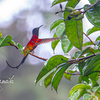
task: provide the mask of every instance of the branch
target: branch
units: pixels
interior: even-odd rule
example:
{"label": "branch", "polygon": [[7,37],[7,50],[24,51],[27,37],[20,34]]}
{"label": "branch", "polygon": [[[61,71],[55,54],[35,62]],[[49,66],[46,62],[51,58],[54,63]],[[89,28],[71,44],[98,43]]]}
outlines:
{"label": "branch", "polygon": [[28,53],[31,55],[35,57],[44,61],[48,60],[45,58],[40,57],[35,55],[31,53]]}
{"label": "branch", "polygon": [[[39,59],[46,61],[48,59],[40,57],[35,55],[31,53],[28,53],[31,55]],[[17,49],[19,48],[15,45],[9,42],[8,41],[9,44]]]}
{"label": "branch", "polygon": [[97,2],[92,5],[84,11],[82,12],[83,14],[95,5],[100,2],[100,0],[97,1]]}
{"label": "branch", "polygon": [[80,72],[76,73],[72,73],[66,72],[65,73],[73,75],[80,75]]}
{"label": "branch", "polygon": [[81,57],[83,58],[69,60],[68,62],[72,64],[75,63],[76,63],[82,60],[85,60],[89,58],[93,57],[99,54],[100,54],[100,53],[96,53],[98,54],[94,54],[86,57]]}

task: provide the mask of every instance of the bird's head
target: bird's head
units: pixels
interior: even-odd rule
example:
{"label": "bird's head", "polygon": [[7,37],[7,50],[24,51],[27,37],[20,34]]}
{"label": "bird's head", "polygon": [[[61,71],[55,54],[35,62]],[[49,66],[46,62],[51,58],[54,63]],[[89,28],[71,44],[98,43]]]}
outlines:
{"label": "bird's head", "polygon": [[44,25],[42,25],[38,27],[33,29],[32,32],[32,36],[33,34],[36,35],[38,38],[39,28],[43,26]]}

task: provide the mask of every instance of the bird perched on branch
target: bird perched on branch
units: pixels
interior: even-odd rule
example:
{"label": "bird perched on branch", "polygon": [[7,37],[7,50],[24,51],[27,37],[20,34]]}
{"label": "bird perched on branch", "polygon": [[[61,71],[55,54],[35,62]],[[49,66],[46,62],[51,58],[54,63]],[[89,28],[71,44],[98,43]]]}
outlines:
{"label": "bird perched on branch", "polygon": [[15,67],[12,67],[8,62],[7,60],[6,62],[9,67],[18,69],[20,65],[22,65],[29,54],[31,52],[39,45],[43,43],[45,43],[59,39],[61,39],[59,37],[55,38],[51,38],[41,39],[38,38],[39,34],[39,31],[40,27],[44,26],[42,24],[41,26],[33,29],[32,32],[32,37],[28,43],[27,44],[24,50],[23,58],[20,64]]}

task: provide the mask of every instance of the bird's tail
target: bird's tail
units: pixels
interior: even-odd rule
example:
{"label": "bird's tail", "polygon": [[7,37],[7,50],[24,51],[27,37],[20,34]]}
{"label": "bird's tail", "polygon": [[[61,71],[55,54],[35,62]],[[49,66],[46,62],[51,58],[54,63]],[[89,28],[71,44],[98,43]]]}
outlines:
{"label": "bird's tail", "polygon": [[28,54],[24,57],[23,58],[21,62],[18,66],[14,67],[13,67],[9,64],[7,60],[6,61],[6,62],[9,67],[18,69],[20,65],[22,65],[27,57],[28,55]]}

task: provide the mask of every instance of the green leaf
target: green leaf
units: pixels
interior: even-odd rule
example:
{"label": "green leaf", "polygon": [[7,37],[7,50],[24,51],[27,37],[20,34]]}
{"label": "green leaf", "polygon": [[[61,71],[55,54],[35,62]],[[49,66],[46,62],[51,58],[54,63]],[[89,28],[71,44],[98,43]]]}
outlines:
{"label": "green leaf", "polygon": [[57,26],[56,30],[55,34],[56,32],[57,37],[61,37],[63,34],[65,30],[65,24],[63,23],[61,23]]}
{"label": "green leaf", "polygon": [[86,76],[94,72],[94,71],[98,71],[98,69],[100,65],[100,54],[96,55],[98,56],[93,57],[93,58],[88,65],[84,67],[84,70],[83,75]]}
{"label": "green leaf", "polygon": [[97,79],[98,81],[99,77],[98,74],[100,73],[93,73],[88,76],[89,80],[91,80],[92,87],[97,86],[98,86]]}
{"label": "green leaf", "polygon": [[64,53],[68,53],[71,49],[73,46],[70,42],[66,35],[65,34],[61,40],[61,42],[62,48]]}
{"label": "green leaf", "polygon": [[[60,64],[61,64],[68,61],[69,60],[65,57],[61,55],[56,55],[52,57],[48,60],[48,61],[46,65],[42,68],[37,77],[36,80],[35,84],[48,73]],[[62,61],[62,59],[63,59],[63,60]]]}
{"label": "green leaf", "polygon": [[51,88],[52,86],[56,91],[57,93],[57,89],[63,75],[65,71],[71,64],[67,63],[62,64],[64,65],[60,65],[53,77],[51,84]]}
{"label": "green leaf", "polygon": [[23,46],[19,43],[17,43],[17,45],[18,49],[23,51]]}
{"label": "green leaf", "polygon": [[74,54],[75,59],[76,58],[79,58],[80,54],[81,56],[82,51],[76,51]]}
{"label": "green leaf", "polygon": [[91,89],[91,87],[89,85],[85,84],[78,84],[73,87],[72,88],[69,93],[69,97],[70,97],[72,93],[76,90],[81,89]]}
{"label": "green leaf", "polygon": [[94,49],[90,47],[88,47],[84,50],[83,50],[80,56],[81,56],[87,53],[93,53],[94,55]]}
{"label": "green leaf", "polygon": [[3,38],[1,38],[2,41],[0,43],[0,47],[5,46],[11,45],[7,42],[11,42],[12,38],[12,36],[8,35]]}
{"label": "green leaf", "polygon": [[90,29],[88,29],[87,34],[88,35],[92,34],[93,32],[100,31],[100,28],[95,26]]}
{"label": "green leaf", "polygon": [[79,89],[78,92],[79,92],[78,95],[77,100],[79,100],[79,98],[85,94],[86,93],[87,93],[86,89]]}
{"label": "green leaf", "polygon": [[0,37],[2,37],[2,34],[0,30]]}
{"label": "green leaf", "polygon": [[[67,72],[66,73],[64,73],[64,77],[69,80],[71,81],[71,76],[73,75],[69,74],[68,73],[74,73],[75,71],[72,71],[72,70],[67,70]],[[67,73],[67,72],[69,72]]]}
{"label": "green leaf", "polygon": [[73,8],[81,1],[79,0],[69,0],[66,6],[67,7],[73,7]]}
{"label": "green leaf", "polygon": [[64,22],[63,19],[59,19],[57,20],[51,24],[50,28],[50,32],[51,31],[61,23]]}
{"label": "green leaf", "polygon": [[[77,48],[81,50],[82,49],[83,37],[83,33],[82,20],[77,21],[73,18],[70,20],[65,20],[66,30],[65,28],[67,36],[71,43],[73,45]],[[74,8],[79,2],[81,0],[71,0],[67,3],[66,7],[70,7],[69,6]],[[68,19],[67,18],[70,13],[66,12],[64,12],[64,19]]]}
{"label": "green leaf", "polygon": [[93,4],[99,0],[87,0],[92,4]]}
{"label": "green leaf", "polygon": [[0,37],[0,44],[1,44],[4,38],[5,37]]}
{"label": "green leaf", "polygon": [[91,95],[87,93],[83,96],[83,100],[91,100]]}
{"label": "green leaf", "polygon": [[[99,7],[100,3],[100,2],[98,3],[93,7],[91,8],[85,13],[87,18],[90,22],[92,24],[95,26],[100,27],[100,11],[99,13],[100,9],[100,5]],[[92,5],[85,5],[84,7],[84,11],[85,10],[91,6]]]}
{"label": "green leaf", "polygon": [[83,38],[83,33],[82,24],[82,20],[78,21],[74,20],[76,19],[70,19],[72,20],[67,20],[65,21],[66,25],[66,33],[68,38],[72,44],[73,45],[77,48],[81,50],[82,50]]}
{"label": "green leaf", "polygon": [[86,63],[87,62],[83,62],[78,64],[78,68],[82,76],[82,70],[84,67]]}
{"label": "green leaf", "polygon": [[100,40],[100,36],[99,35],[96,39],[96,41]]}
{"label": "green leaf", "polygon": [[53,6],[60,3],[68,1],[69,0],[55,0],[52,2],[52,6]]}
{"label": "green leaf", "polygon": [[93,43],[89,41],[88,41],[84,43],[83,46],[93,45]]}
{"label": "green leaf", "polygon": [[46,88],[51,84],[52,78],[55,72],[56,71],[53,72],[45,78],[44,83],[44,84]]}
{"label": "green leaf", "polygon": [[69,99],[70,100],[77,100],[77,98],[79,94],[78,90],[75,90],[71,95]]}
{"label": "green leaf", "polygon": [[[53,50],[55,50],[56,47],[60,40],[56,40],[51,42],[53,43],[51,45]],[[54,34],[53,38],[56,38],[57,36],[58,35]]]}

